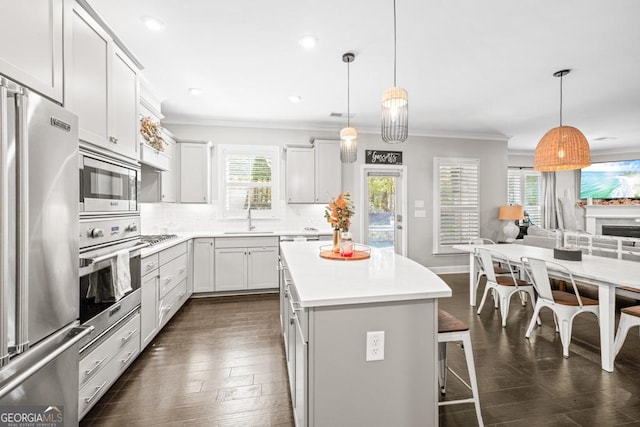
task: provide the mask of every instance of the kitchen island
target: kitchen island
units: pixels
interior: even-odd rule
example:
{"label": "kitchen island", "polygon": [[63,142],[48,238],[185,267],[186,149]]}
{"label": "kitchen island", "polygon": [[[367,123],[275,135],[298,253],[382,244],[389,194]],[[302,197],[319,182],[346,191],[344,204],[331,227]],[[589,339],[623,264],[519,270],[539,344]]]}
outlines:
{"label": "kitchen island", "polygon": [[451,296],[451,289],[435,274],[418,263],[387,250],[372,249],[370,259],[356,261],[328,260],[319,257],[321,242],[281,242],[281,315],[292,401],[297,426],[358,425],[376,426],[399,425],[433,426],[438,423],[437,364],[437,324],[438,298]]}

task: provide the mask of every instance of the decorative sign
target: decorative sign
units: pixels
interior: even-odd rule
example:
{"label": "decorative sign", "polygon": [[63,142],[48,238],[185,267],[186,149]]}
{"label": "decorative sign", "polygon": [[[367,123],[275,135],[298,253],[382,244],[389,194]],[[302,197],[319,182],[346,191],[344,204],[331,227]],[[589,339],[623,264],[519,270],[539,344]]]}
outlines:
{"label": "decorative sign", "polygon": [[369,150],[365,150],[366,164],[381,164],[398,165],[402,165],[402,151],[387,151]]}

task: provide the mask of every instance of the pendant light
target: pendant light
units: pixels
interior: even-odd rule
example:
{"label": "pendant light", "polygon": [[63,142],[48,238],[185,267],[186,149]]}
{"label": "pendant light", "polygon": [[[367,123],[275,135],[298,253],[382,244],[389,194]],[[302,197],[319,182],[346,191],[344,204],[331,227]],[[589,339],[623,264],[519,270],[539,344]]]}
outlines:
{"label": "pendant light", "polygon": [[574,127],[562,125],[562,78],[571,71],[568,69],[558,71],[553,74],[554,77],[560,77],[560,126],[549,130],[542,138],[538,144],[535,151],[534,170],[541,171],[555,171],[562,170],[581,169],[591,164],[589,143],[581,131]]}
{"label": "pendant light", "polygon": [[394,86],[385,90],[382,99],[382,114],[381,127],[382,139],[387,143],[402,143],[408,138],[408,94],[406,89],[398,87],[396,83],[397,54],[396,27],[396,2],[393,0],[393,6],[394,28]]}
{"label": "pendant light", "polygon": [[356,161],[357,157],[357,129],[350,127],[350,71],[349,64],[354,61],[355,55],[349,52],[342,55],[342,61],[347,63],[347,117],[348,121],[347,126],[340,131],[340,157],[342,163],[352,163]]}

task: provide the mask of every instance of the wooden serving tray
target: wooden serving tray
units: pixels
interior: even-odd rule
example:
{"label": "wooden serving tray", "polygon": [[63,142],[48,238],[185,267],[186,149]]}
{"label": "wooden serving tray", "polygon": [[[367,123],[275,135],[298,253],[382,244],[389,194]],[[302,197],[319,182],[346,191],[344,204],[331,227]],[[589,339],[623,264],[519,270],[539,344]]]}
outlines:
{"label": "wooden serving tray", "polygon": [[365,259],[370,258],[370,252],[364,251],[354,250],[352,256],[348,257],[342,256],[339,252],[335,252],[335,253],[331,250],[320,251],[320,257],[327,259],[336,260],[361,260]]}

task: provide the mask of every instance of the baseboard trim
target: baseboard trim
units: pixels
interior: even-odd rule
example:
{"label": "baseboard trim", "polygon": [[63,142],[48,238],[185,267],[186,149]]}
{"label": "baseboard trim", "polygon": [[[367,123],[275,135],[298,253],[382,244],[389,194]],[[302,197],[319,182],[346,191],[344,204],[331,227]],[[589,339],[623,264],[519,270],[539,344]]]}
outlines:
{"label": "baseboard trim", "polygon": [[427,267],[432,271],[437,274],[448,274],[465,273],[469,273],[469,265],[460,265],[458,266],[443,266]]}

